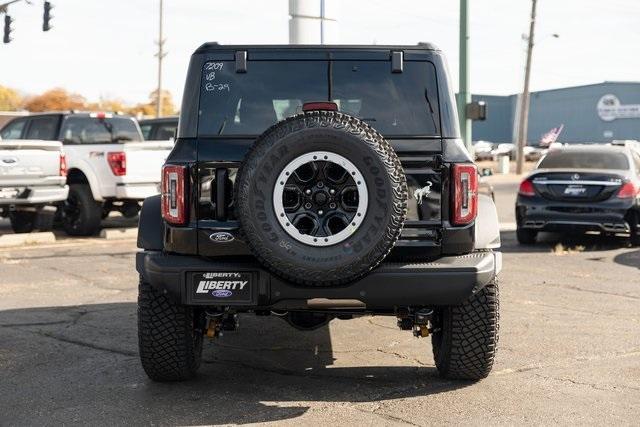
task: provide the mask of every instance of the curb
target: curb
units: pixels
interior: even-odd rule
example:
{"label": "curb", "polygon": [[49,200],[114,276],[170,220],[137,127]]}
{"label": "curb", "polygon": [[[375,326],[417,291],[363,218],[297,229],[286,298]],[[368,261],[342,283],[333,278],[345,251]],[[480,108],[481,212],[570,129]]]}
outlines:
{"label": "curb", "polygon": [[5,247],[26,245],[46,243],[53,243],[56,241],[55,236],[52,232],[36,232],[34,233],[6,234],[0,236],[0,247]]}
{"label": "curb", "polygon": [[100,233],[99,237],[108,240],[131,239],[137,238],[138,232],[138,228],[113,228],[111,229],[102,229]]}

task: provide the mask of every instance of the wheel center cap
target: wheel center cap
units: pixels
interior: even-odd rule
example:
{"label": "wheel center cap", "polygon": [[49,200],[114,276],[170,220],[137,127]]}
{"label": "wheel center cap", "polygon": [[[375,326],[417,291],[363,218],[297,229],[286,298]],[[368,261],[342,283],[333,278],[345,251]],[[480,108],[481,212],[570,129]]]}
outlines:
{"label": "wheel center cap", "polygon": [[314,194],[314,200],[316,203],[317,204],[321,206],[325,204],[328,200],[328,195],[324,192],[318,192]]}

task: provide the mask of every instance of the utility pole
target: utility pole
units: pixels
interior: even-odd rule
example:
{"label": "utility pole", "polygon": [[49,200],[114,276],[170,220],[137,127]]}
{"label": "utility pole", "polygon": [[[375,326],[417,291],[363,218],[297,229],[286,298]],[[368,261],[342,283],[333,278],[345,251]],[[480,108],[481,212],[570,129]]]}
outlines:
{"label": "utility pole", "polygon": [[155,55],[158,59],[158,75],[156,107],[156,117],[160,117],[162,110],[162,64],[163,58],[168,54],[164,50],[164,45],[165,41],[163,37],[163,0],[159,0],[159,37],[157,43],[158,47],[158,51]]}
{"label": "utility pole", "polygon": [[525,69],[524,86],[521,99],[519,123],[517,158],[516,173],[521,175],[523,172],[524,158],[524,148],[527,142],[529,105],[529,87],[531,70],[532,54],[534,43],[534,38],[537,0],[532,0],[532,4],[530,26],[528,40],[526,63]]}
{"label": "utility pole", "polygon": [[471,101],[471,94],[469,91],[469,35],[468,31],[469,25],[468,0],[460,0],[460,24],[459,47],[459,90],[457,103],[461,135],[465,145],[470,153],[472,150],[472,121],[467,117],[466,110],[467,106]]}

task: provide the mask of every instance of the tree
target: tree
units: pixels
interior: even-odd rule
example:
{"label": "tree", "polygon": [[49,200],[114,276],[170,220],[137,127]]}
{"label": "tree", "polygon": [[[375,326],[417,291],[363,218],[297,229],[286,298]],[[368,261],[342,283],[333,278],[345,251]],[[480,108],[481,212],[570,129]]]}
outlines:
{"label": "tree", "polygon": [[82,110],[85,106],[85,100],[81,95],[67,92],[65,89],[59,88],[54,88],[40,95],[29,98],[25,103],[24,108],[31,112],[57,111],[64,110]]}
{"label": "tree", "polygon": [[[149,94],[149,102],[138,104],[130,109],[129,108],[129,113],[135,115],[140,114],[144,116],[154,116],[156,112],[157,90],[155,90]],[[176,115],[176,109],[170,92],[166,90],[162,90],[162,109],[161,116]]]}
{"label": "tree", "polygon": [[14,90],[10,88],[4,86],[0,86],[0,111],[14,111],[19,110],[22,104],[22,99],[20,95]]}
{"label": "tree", "polygon": [[85,106],[85,109],[89,111],[94,111],[117,112],[124,112],[129,109],[122,100],[118,99],[102,99],[97,103],[90,103]]}

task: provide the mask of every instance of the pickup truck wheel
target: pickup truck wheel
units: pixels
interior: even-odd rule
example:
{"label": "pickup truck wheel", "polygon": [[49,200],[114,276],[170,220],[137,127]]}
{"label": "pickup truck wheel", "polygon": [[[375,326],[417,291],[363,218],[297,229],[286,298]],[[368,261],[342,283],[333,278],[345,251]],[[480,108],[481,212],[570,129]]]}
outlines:
{"label": "pickup truck wheel", "polygon": [[28,233],[32,232],[35,228],[37,216],[37,211],[14,211],[9,213],[9,217],[12,229],[14,233]]}
{"label": "pickup truck wheel", "polygon": [[314,111],[292,117],[278,123],[261,135],[247,155],[236,180],[236,211],[246,243],[261,262],[281,277],[301,284],[315,286],[338,285],[358,278],[378,265],[387,255],[399,237],[406,215],[407,188],[405,175],[399,160],[389,143],[377,131],[361,120],[338,112]]}
{"label": "pickup truck wheel", "polygon": [[186,380],[191,378],[196,374],[201,362],[203,338],[203,330],[197,326],[197,318],[192,307],[177,305],[164,294],[156,290],[152,286],[141,279],[139,286],[138,309],[138,330],[139,350],[142,366],[146,373],[152,380],[161,382]]}
{"label": "pickup truck wheel", "polygon": [[499,317],[498,280],[494,280],[460,306],[445,307],[434,312],[434,325],[435,331],[432,336],[432,345],[435,363],[440,375],[445,378],[458,379],[479,380],[486,377],[492,369],[498,341]]}
{"label": "pickup truck wheel", "polygon": [[71,184],[69,187],[69,195],[63,206],[63,228],[68,235],[77,236],[87,236],[94,235],[100,229],[100,225],[102,214],[102,208],[101,203],[95,201],[90,188],[88,184]]}
{"label": "pickup truck wheel", "polygon": [[528,229],[522,228],[518,226],[516,230],[516,237],[519,244],[527,245],[531,245],[536,243],[537,231]]}

